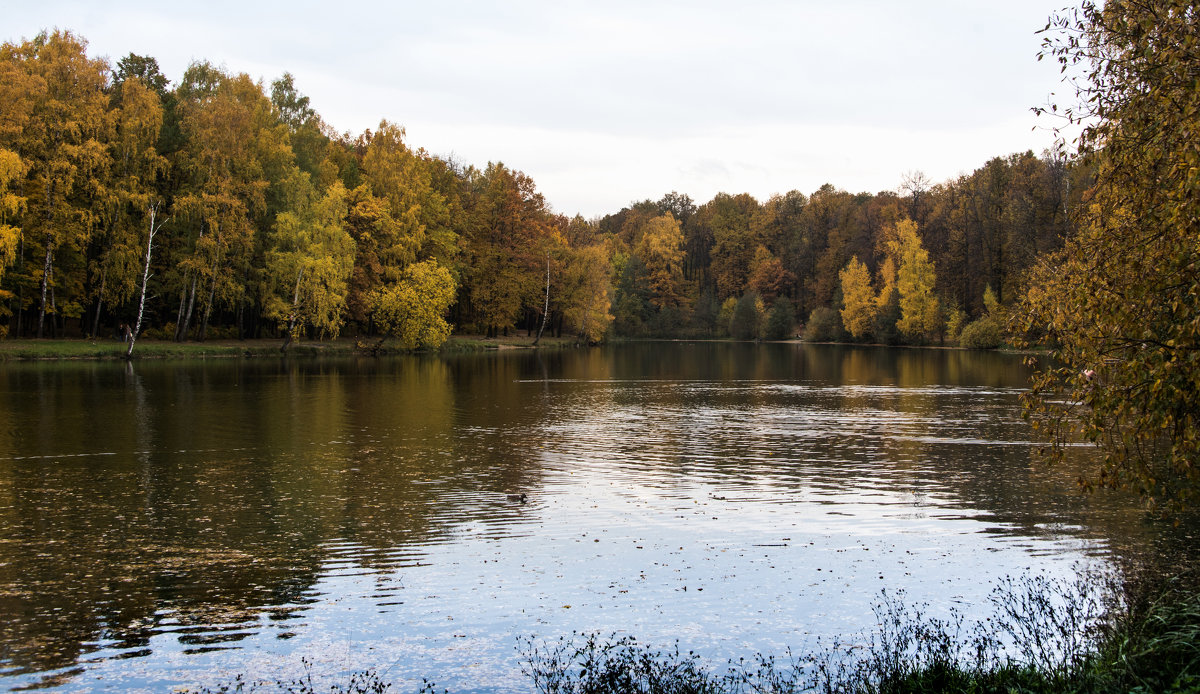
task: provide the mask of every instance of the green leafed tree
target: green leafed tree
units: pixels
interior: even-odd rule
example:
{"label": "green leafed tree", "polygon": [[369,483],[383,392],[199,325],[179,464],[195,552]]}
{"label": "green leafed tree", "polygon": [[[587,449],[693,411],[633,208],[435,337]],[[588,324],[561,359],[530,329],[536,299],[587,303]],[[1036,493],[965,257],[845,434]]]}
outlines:
{"label": "green leafed tree", "polygon": [[160,98],[167,96],[168,79],[161,73],[158,61],[154,58],[131,53],[116,62],[114,78],[115,89],[120,92],[121,85],[129,79],[136,78],[144,86],[155,92]]}
{"label": "green leafed tree", "polygon": [[803,337],[805,341],[814,342],[823,342],[836,341],[842,338],[843,334],[842,321],[837,311],[828,307],[818,307],[811,312],[808,323],[805,328]]}
{"label": "green leafed tree", "polygon": [[719,297],[737,296],[745,290],[758,240],[752,222],[759,209],[759,203],[749,194],[730,195],[719,192],[713,199],[698,210],[695,217],[699,224],[707,227],[712,238],[711,269]]}
{"label": "green leafed tree", "polygon": [[762,309],[761,299],[755,294],[751,292],[744,295],[738,299],[734,307],[729,326],[730,335],[736,340],[756,340],[760,338],[760,326],[762,315]]}
{"label": "green leafed tree", "polygon": [[1071,119],[1086,120],[1079,151],[1097,174],[1079,228],[1063,250],[1038,268],[1018,329],[1027,334],[1044,334],[1055,359],[1038,373],[1029,402],[1036,424],[1050,428],[1059,443],[1078,433],[1101,448],[1105,459],[1097,474],[1083,476],[1085,483],[1135,489],[1154,503],[1175,507],[1194,506],[1200,497],[1200,222],[1200,147],[1200,89],[1196,89],[1200,54],[1200,18],[1193,0],[1163,0],[1151,3],[1116,0],[1100,5],[1086,1],[1079,10],[1053,18],[1043,54],[1057,59],[1068,74],[1081,74],[1078,105],[1065,109]]}
{"label": "green leafed tree", "polygon": [[795,316],[793,304],[787,298],[779,298],[768,311],[764,328],[764,337],[769,340],[784,340],[792,337],[795,327]]}
{"label": "green leafed tree", "polygon": [[872,322],[872,333],[875,340],[880,343],[892,345],[901,344],[901,335],[897,327],[901,316],[900,295],[894,284],[885,285],[877,299],[877,309]]}
{"label": "green leafed tree", "polygon": [[613,259],[615,281],[612,308],[614,319],[613,327],[616,333],[623,336],[640,336],[644,334],[646,323],[651,313],[650,292],[646,268],[638,256],[618,253]]}
{"label": "green leafed tree", "polygon": [[347,193],[341,182],[336,182],[321,196],[313,190],[307,173],[297,169],[289,182],[291,208],[278,214],[270,239],[271,248],[266,255],[266,271],[271,289],[264,302],[264,316],[278,322],[285,335],[284,351],[298,333],[310,326],[322,335],[337,336],[343,322],[349,281],[355,255],[353,241],[346,227]]}

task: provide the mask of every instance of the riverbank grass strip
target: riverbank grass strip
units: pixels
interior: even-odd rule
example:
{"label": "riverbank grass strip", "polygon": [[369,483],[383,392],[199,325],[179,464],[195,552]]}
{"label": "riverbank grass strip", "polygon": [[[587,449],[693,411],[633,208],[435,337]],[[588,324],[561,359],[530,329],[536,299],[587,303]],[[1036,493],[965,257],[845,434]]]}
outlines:
{"label": "riverbank grass strip", "polygon": [[[46,340],[23,339],[19,340],[0,340],[0,361],[108,360],[125,359],[128,344],[114,340],[92,340],[76,339]],[[250,357],[280,357],[281,339],[229,340],[215,340],[200,342],[181,342],[140,339],[132,359],[182,359]],[[289,346],[288,354],[292,356],[377,356],[406,353],[387,344],[369,350],[360,342],[350,338],[326,341],[296,341]],[[465,335],[451,337],[437,353],[448,354],[514,349],[533,349],[532,338],[522,337],[486,338]],[[544,335],[537,349],[556,349],[577,346],[573,338],[552,338]]]}

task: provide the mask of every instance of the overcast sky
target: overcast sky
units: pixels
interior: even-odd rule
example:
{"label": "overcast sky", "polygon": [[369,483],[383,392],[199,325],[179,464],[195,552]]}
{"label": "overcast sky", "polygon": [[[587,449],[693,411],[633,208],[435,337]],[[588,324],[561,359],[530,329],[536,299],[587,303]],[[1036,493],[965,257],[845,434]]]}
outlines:
{"label": "overcast sky", "polygon": [[268,83],[287,70],[321,116],[339,131],[360,132],[386,119],[406,127],[410,145],[480,166],[496,160],[530,175],[556,211],[593,217],[675,190],[703,203],[719,192],[748,192],[761,199],[795,189],[809,194],[825,182],[856,193],[895,189],[907,171],[920,170],[936,183],[972,171],[991,157],[1052,146],[1051,123],[1029,111],[1063,90],[1054,61],[1037,62],[1040,28],[1067,0],[927,1],[862,0],[698,2],[578,1],[432,2],[69,2],[6,2],[1,40],[18,41],[44,29],[67,28],[89,40],[89,54],[117,60],[130,52],[155,57],[167,77],[176,82],[192,60],[206,60]]}

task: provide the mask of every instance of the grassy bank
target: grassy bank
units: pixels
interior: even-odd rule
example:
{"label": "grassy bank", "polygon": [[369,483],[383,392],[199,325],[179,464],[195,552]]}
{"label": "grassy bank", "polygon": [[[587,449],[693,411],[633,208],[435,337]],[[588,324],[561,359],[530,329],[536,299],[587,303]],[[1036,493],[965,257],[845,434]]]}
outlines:
{"label": "grassy bank", "polygon": [[[201,342],[181,342],[141,339],[135,344],[133,359],[170,359],[280,357],[281,339],[239,340],[212,340]],[[18,340],[0,340],[0,361],[51,360],[124,360],[127,344],[112,340],[61,339],[47,340],[22,339]],[[296,341],[289,346],[287,354],[294,357],[367,354],[396,354],[406,352],[387,342],[376,352],[377,339],[358,341],[349,338],[326,341]],[[512,336],[490,339],[479,336],[454,335],[438,351],[442,353],[454,353],[506,349],[532,349],[533,338]],[[576,345],[574,338],[553,338],[544,336],[537,348],[562,348]]]}
{"label": "grassy bank", "polygon": [[1177,577],[1164,581],[1120,583],[1110,577],[1093,577],[1073,583],[1040,579],[1009,581],[998,586],[991,597],[994,615],[982,623],[966,624],[959,614],[933,618],[897,596],[883,598],[876,606],[879,628],[875,633],[779,661],[767,655],[730,663],[723,669],[707,668],[695,654],[658,650],[638,644],[634,639],[579,635],[550,644],[527,643],[524,667],[534,691],[558,694],[598,694],[605,692],[728,694],[812,692],[827,694],[917,694],[934,692],[1051,694],[1200,693],[1200,586],[1193,578]]}
{"label": "grassy bank", "polygon": [[[529,691],[550,694],[787,694],[810,691],[825,694],[915,694],[931,692],[959,692],[975,694],[1139,693],[1200,694],[1200,581],[1194,571],[1167,578],[1137,579],[1092,576],[1073,582],[1034,578],[1003,582],[992,592],[993,617],[970,625],[954,612],[935,618],[897,596],[884,596],[877,604],[878,630],[851,640],[820,644],[813,651],[780,659],[761,655],[713,668],[691,651],[655,649],[629,637],[577,634],[554,641],[520,640],[519,649]],[[381,673],[367,669],[340,683],[317,683],[312,676],[292,682],[248,682],[242,679],[201,692],[284,691],[314,694],[318,691],[377,693],[394,690]],[[426,681],[419,692],[443,691]]]}

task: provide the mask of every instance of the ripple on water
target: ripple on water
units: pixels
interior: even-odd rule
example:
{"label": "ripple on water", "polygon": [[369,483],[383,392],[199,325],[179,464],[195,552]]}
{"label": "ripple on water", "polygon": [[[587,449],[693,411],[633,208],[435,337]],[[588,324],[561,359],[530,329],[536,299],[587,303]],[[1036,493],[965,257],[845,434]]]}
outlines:
{"label": "ripple on water", "polygon": [[[0,591],[32,607],[0,663],[4,684],[159,689],[180,683],[215,685],[242,671],[284,680],[301,674],[301,657],[322,674],[375,665],[388,680],[413,683],[426,675],[458,692],[485,681],[492,691],[525,690],[513,649],[516,634],[552,638],[578,630],[636,635],[640,641],[666,644],[676,639],[714,659],[805,647],[815,638],[852,633],[875,623],[870,601],[885,587],[934,604],[982,605],[992,579],[1036,565],[1050,574],[1069,574],[1075,561],[1103,561],[1118,526],[1098,528],[1080,502],[1030,470],[1030,433],[1019,417],[1017,389],[993,385],[901,385],[896,373],[867,374],[852,386],[786,375],[762,379],[590,377],[536,379],[501,356],[481,377],[438,360],[382,362],[325,371],[300,367],[263,379],[257,398],[244,374],[223,382],[218,371],[143,378],[143,410],[122,389],[106,409],[120,415],[106,424],[126,439],[90,432],[102,454],[86,454],[84,444],[0,448],[0,490],[36,524],[9,510],[12,532],[0,538]],[[184,414],[176,403],[203,397],[206,387],[217,396]],[[514,491],[528,494],[525,504],[507,500]],[[702,361],[691,367],[709,375],[713,365]]]}

